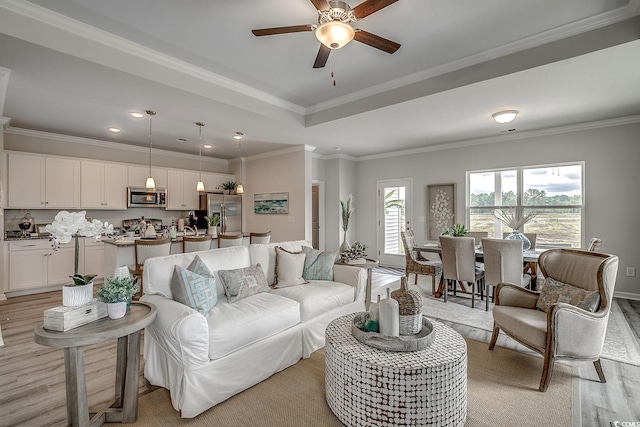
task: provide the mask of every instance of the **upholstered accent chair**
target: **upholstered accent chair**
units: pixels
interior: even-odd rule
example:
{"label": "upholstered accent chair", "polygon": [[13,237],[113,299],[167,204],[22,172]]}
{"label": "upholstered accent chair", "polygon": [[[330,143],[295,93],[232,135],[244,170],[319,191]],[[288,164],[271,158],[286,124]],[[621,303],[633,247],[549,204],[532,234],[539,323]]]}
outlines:
{"label": "upholstered accent chair", "polygon": [[[476,284],[480,290],[484,276],[484,269],[476,265],[475,258],[475,239],[472,237],[459,237],[439,236],[443,268],[443,279],[453,282],[454,295],[455,294],[456,284],[459,283],[464,291],[463,281],[471,286],[472,308],[475,308],[475,302]],[[444,301],[447,302],[448,284],[444,292]]]}
{"label": "upholstered accent chair", "polygon": [[490,291],[500,283],[509,283],[524,287],[526,287],[530,284],[531,276],[522,272],[523,248],[522,240],[511,240],[482,238],[482,244],[484,257],[485,279],[485,283],[486,312],[489,308]]}
{"label": "upholstered accent chair", "polygon": [[138,239],[134,241],[135,267],[132,271],[133,278],[139,283],[139,293],[133,297],[137,299],[143,295],[143,269],[145,260],[152,257],[165,256],[170,254],[171,242],[171,238],[165,238],[161,239]]}
{"label": "upholstered accent chair", "polygon": [[432,295],[435,295],[436,291],[436,276],[443,274],[442,273],[442,262],[438,261],[430,261],[425,258],[417,251],[413,250],[415,246],[415,238],[413,230],[407,230],[401,233],[401,234],[405,255],[405,273],[408,279],[410,274],[415,274],[415,279],[414,284],[417,284],[418,275],[426,275],[432,277]]}
{"label": "upholstered accent chair", "polygon": [[[544,356],[543,370],[539,390],[543,392],[547,390],[551,377],[555,359],[563,359],[592,361],[601,382],[607,382],[599,360],[604,341],[618,268],[619,258],[614,255],[571,249],[552,249],[541,253],[538,263],[546,282],[540,293],[531,291],[512,284],[499,284],[496,289],[496,301],[493,309],[494,327],[489,349],[494,349],[500,330],[520,343]],[[551,278],[556,286],[560,285],[571,291],[596,293],[600,300],[592,307],[595,311],[584,309],[566,302],[553,302],[548,299],[549,293],[544,290]],[[547,303],[547,312],[538,309],[544,299]],[[568,300],[566,294],[556,299],[560,301]]]}
{"label": "upholstered accent chair", "polygon": [[250,244],[263,244],[270,243],[271,231],[267,231],[269,232],[250,232]]}
{"label": "upholstered accent chair", "polygon": [[183,236],[182,241],[182,245],[183,253],[193,252],[207,250],[211,249],[212,243],[212,239],[210,235],[204,235],[202,236]]}
{"label": "upholstered accent chair", "polygon": [[218,234],[217,240],[218,242],[218,248],[228,247],[235,246],[241,246],[243,242],[243,238],[242,234],[232,235]]}

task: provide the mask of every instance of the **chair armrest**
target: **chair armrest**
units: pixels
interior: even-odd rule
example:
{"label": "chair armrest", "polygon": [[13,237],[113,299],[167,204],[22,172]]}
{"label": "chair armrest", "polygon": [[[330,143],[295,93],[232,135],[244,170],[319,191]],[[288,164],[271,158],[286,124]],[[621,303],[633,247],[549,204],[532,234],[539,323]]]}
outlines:
{"label": "chair armrest", "polygon": [[141,300],[153,303],[157,308],[157,316],[153,323],[146,327],[145,334],[149,334],[160,348],[186,369],[200,366],[209,362],[209,333],[207,321],[204,316],[187,306],[159,295],[144,295]]}
{"label": "chair armrest", "polygon": [[609,315],[609,310],[601,310],[594,313],[566,303],[554,303],[550,308],[547,314],[548,333],[551,338],[555,356],[594,359],[598,359],[604,343]]}
{"label": "chair armrest", "polygon": [[501,283],[497,285],[495,292],[496,296],[495,305],[520,307],[524,308],[535,309],[537,301],[539,297],[539,292],[535,292],[516,285],[505,283]]}
{"label": "chair armrest", "polygon": [[336,282],[340,282],[354,287],[354,301],[363,300],[365,299],[365,294],[367,278],[367,270],[364,268],[353,266],[334,264],[333,269],[334,278],[332,279]]}

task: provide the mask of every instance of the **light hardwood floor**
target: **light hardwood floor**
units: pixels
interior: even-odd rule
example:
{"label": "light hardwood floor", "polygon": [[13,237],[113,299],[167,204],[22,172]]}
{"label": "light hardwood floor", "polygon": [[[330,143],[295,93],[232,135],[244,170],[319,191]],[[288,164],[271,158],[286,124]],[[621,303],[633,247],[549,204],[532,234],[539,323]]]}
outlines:
{"label": "light hardwood floor", "polygon": [[[33,328],[43,321],[43,311],[61,304],[60,291],[41,294],[11,298],[0,303],[0,322],[5,346],[0,348],[0,426],[66,426],[66,399],[64,377],[64,360],[62,350],[41,346],[35,343],[33,337]],[[602,360],[608,383],[604,384],[599,383],[591,363],[582,364],[575,369],[574,396],[580,396],[579,400],[573,402],[574,425],[587,427],[594,426],[609,426],[612,421],[640,421],[640,367]],[[89,395],[89,405],[93,408],[108,404],[113,398],[116,340],[85,347],[85,364]],[[466,337],[487,343],[490,339],[489,332],[455,324],[449,325]],[[624,310],[628,311],[631,318],[630,324],[636,331],[640,330],[640,302],[629,302]],[[373,273],[373,287],[384,286],[398,277]],[[144,360],[141,364],[140,392],[144,393],[151,388],[142,376]]]}

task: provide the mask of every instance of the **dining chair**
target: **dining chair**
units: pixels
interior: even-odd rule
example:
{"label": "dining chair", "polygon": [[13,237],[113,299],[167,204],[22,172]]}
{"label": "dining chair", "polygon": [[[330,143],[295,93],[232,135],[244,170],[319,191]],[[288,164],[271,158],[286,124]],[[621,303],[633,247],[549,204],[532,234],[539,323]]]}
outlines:
{"label": "dining chair", "polygon": [[205,235],[201,236],[182,236],[182,247],[183,253],[193,252],[207,250],[211,249],[212,243],[212,239],[210,235]]}
{"label": "dining chair", "polygon": [[618,269],[619,259],[614,255],[571,249],[550,249],[540,254],[538,263],[541,273],[546,279],[539,293],[509,284],[499,284],[495,292],[496,298],[493,310],[494,326],[489,349],[493,351],[500,331],[527,347],[543,355],[544,361],[539,391],[543,392],[547,390],[553,370],[554,360],[562,358],[577,361],[592,361],[600,382],[607,382],[600,361]]}
{"label": "dining chair", "polygon": [[242,234],[232,235],[218,234],[218,248],[221,248],[235,246],[241,246],[243,242],[243,238]]}
{"label": "dining chair", "polygon": [[267,231],[269,232],[250,232],[250,244],[255,244],[260,243],[265,244],[270,242],[271,232],[272,231]]}
{"label": "dining chair", "polygon": [[488,237],[488,232],[482,231],[469,231],[465,233],[464,237],[473,237],[475,241],[475,246],[481,245],[481,243],[482,239]]}
{"label": "dining chair", "polygon": [[442,261],[430,261],[420,255],[419,251],[414,251],[415,243],[415,238],[412,230],[407,230],[401,233],[405,255],[405,274],[408,279],[410,274],[415,274],[415,279],[414,284],[417,284],[418,275],[426,275],[432,277],[432,295],[436,295],[436,276],[442,275]]}
{"label": "dining chair", "polygon": [[[480,289],[484,276],[484,270],[480,267],[476,266],[475,247],[475,241],[473,237],[459,237],[439,236],[443,268],[443,279],[453,282],[454,296],[455,294],[456,284],[460,283],[462,290],[466,291],[463,284],[465,282],[471,285],[472,308],[474,308],[475,300],[475,292],[476,284]],[[448,285],[444,290],[444,301],[447,302]]]}
{"label": "dining chair", "polygon": [[484,260],[485,274],[484,287],[485,291],[486,305],[485,310],[488,311],[489,307],[490,294],[489,290],[492,289],[500,283],[509,283],[524,287],[530,286],[531,278],[529,274],[523,274],[522,270],[523,254],[523,244],[521,240],[511,240],[482,238],[482,244]]}
{"label": "dining chair", "polygon": [[597,252],[602,243],[602,239],[598,238],[592,238],[588,247],[588,251],[591,252]]}
{"label": "dining chair", "polygon": [[[522,270],[523,274],[529,274],[531,278],[532,287],[535,283],[537,278],[537,267],[536,263],[523,261],[523,268]],[[523,233],[527,238],[531,244],[529,251],[534,251],[536,247],[537,233]],[[504,238],[511,233],[503,232],[503,238]]]}
{"label": "dining chair", "polygon": [[143,269],[145,260],[149,258],[160,256],[165,256],[170,254],[171,244],[171,239],[167,237],[168,238],[156,239],[138,239],[134,241],[135,267],[132,272],[132,275],[139,284],[139,292],[136,296],[136,300],[143,295]]}

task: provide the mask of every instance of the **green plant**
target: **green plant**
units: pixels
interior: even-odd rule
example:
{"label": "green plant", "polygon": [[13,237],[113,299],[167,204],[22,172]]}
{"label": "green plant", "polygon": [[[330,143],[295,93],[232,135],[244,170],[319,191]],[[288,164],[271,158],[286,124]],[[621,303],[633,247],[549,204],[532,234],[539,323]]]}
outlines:
{"label": "green plant", "polygon": [[231,190],[235,189],[236,185],[237,184],[233,181],[229,181],[222,184],[223,191],[224,190]]}
{"label": "green plant", "polygon": [[466,228],[463,224],[455,224],[452,228],[447,228],[443,234],[445,236],[462,237],[466,234],[468,230]]}
{"label": "green plant", "polygon": [[111,277],[107,279],[107,283],[103,284],[97,292],[97,295],[100,300],[106,303],[126,302],[130,300],[137,291],[137,287],[133,283],[133,279],[129,277]]}
{"label": "green plant", "polygon": [[348,198],[345,202],[340,201],[342,214],[342,228],[345,233],[349,230],[349,225],[350,217],[353,212],[352,202],[354,198],[350,194]]}
{"label": "green plant", "polygon": [[218,226],[220,221],[220,217],[219,214],[215,214],[215,213],[211,215],[208,215],[204,217],[208,225],[208,226],[215,227],[213,226]]}

